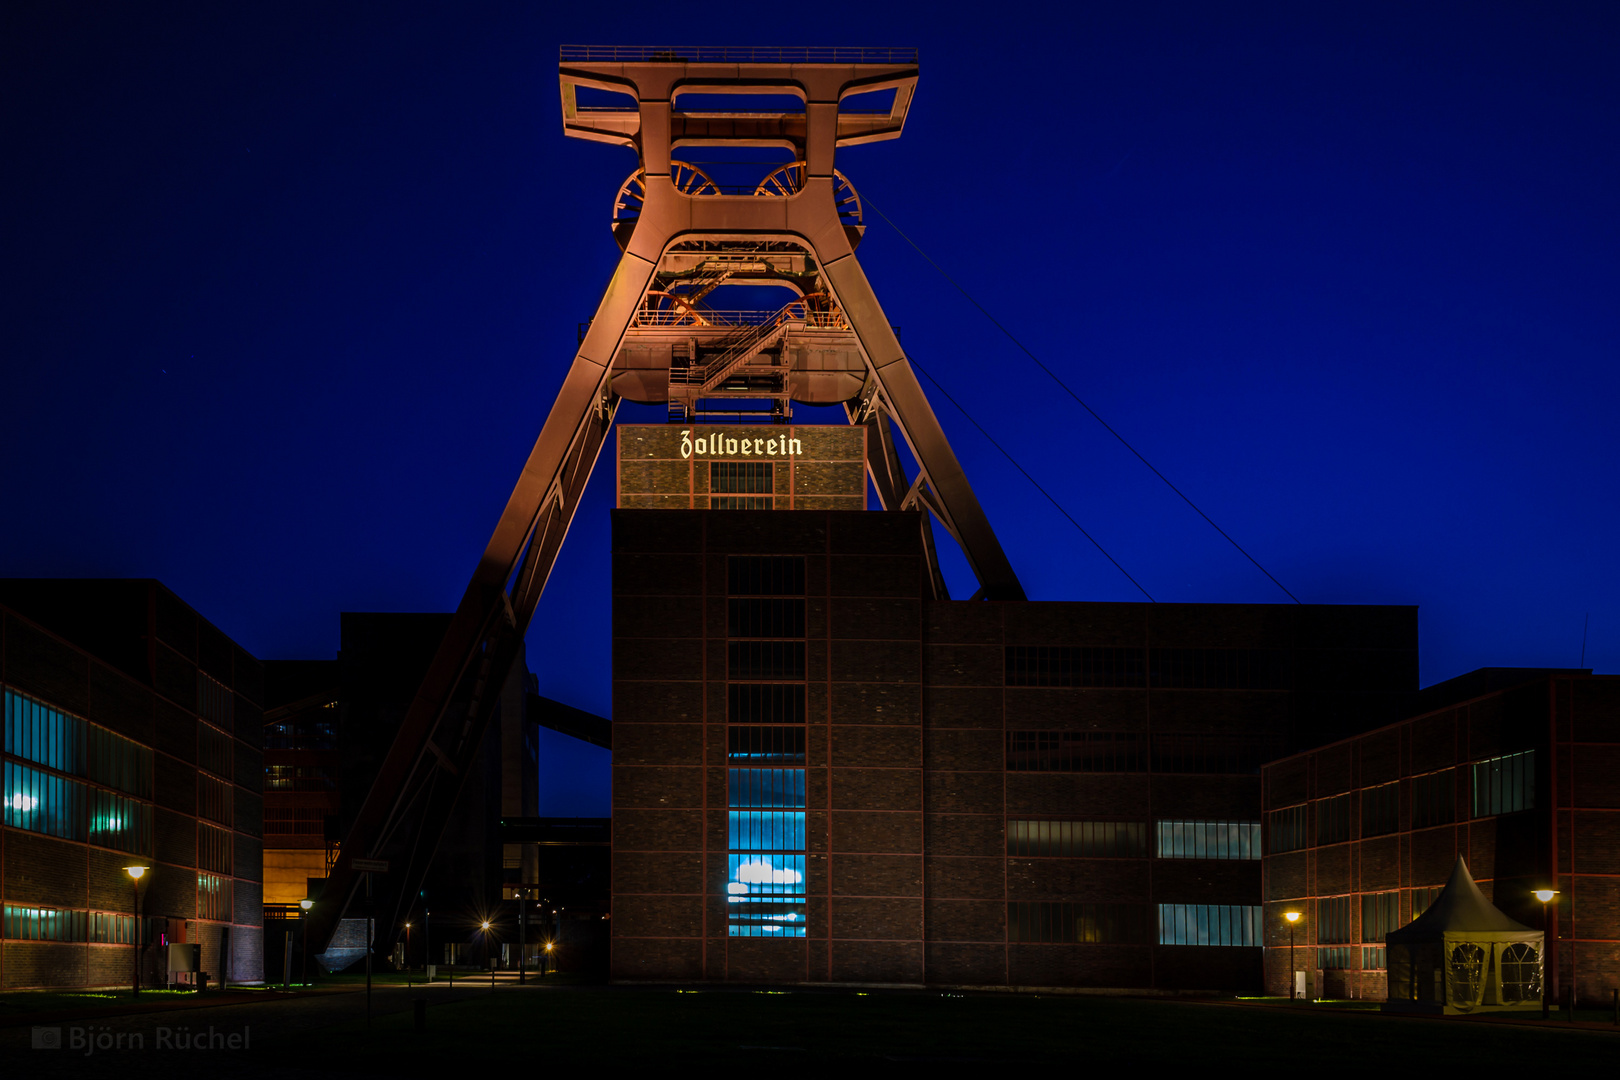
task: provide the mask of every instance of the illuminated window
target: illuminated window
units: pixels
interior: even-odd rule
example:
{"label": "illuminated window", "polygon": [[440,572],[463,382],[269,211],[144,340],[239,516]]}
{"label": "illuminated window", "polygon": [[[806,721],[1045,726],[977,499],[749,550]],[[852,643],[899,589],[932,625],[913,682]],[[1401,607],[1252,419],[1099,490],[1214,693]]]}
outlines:
{"label": "illuminated window", "polygon": [[84,840],[85,806],[89,788],[84,784],[6,761],[4,767],[4,823],[8,826],[71,840]]}
{"label": "illuminated window", "polygon": [[57,771],[77,775],[145,799],[152,796],[152,750],[114,733],[28,697],[5,690],[5,753]]}
{"label": "illuminated window", "polygon": [[1159,944],[1240,947],[1258,946],[1262,945],[1261,910],[1258,906],[1171,904],[1159,904]]}
{"label": "illuminated window", "polygon": [[[748,556],[728,560],[728,633],[733,639],[727,648],[730,679],[779,680],[771,683],[732,683],[728,689],[728,827],[726,892],[728,933],[734,937],[797,938],[806,937],[805,742],[804,557]],[[727,473],[735,483],[729,490],[770,490],[768,464],[759,487],[747,487],[734,470]],[[737,463],[712,463],[716,476]],[[789,642],[758,638],[799,638]]]}
{"label": "illuminated window", "polygon": [[1157,823],[1157,857],[1163,858],[1214,859],[1249,860],[1261,858],[1261,825],[1257,822],[1161,821]]}
{"label": "illuminated window", "polygon": [[146,804],[98,789],[87,789],[89,821],[88,841],[92,844],[136,854],[152,854],[152,808]]}
{"label": "illuminated window", "polygon": [[1100,857],[1138,858],[1147,856],[1147,826],[1141,822],[1010,820],[1006,824],[1008,855],[1020,856],[1093,858]]}
{"label": "illuminated window", "polygon": [[1387,966],[1387,951],[1385,946],[1365,946],[1362,950],[1362,970],[1385,970]]}
{"label": "illuminated window", "polygon": [[4,938],[37,941],[82,942],[87,941],[87,912],[7,904],[3,910]]}
{"label": "illuminated window", "polygon": [[773,509],[773,462],[710,462],[711,509]]}
{"label": "illuminated window", "polygon": [[230,921],[232,917],[231,912],[232,881],[228,878],[217,875],[199,873],[198,878],[198,895],[197,918],[218,921]]}
{"label": "illuminated window", "polygon": [[1477,762],[1472,765],[1473,791],[1473,816],[1478,817],[1509,813],[1530,809],[1535,806],[1535,755],[1533,750]]}

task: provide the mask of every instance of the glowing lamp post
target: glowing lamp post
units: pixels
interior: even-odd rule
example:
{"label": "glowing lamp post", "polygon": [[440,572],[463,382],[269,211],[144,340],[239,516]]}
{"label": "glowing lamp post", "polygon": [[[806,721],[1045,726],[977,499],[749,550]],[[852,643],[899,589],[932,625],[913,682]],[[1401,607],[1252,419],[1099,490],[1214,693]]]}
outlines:
{"label": "glowing lamp post", "polygon": [[150,867],[142,865],[132,865],[123,868],[131,879],[134,903],[135,934],[132,990],[133,996],[138,996],[140,985],[140,971],[141,955],[144,944],[140,908],[140,897],[139,888],[141,879]]}
{"label": "glowing lamp post", "polygon": [[1543,923],[1544,935],[1542,959],[1543,989],[1542,1004],[1543,1018],[1547,1019],[1549,1012],[1549,997],[1556,983],[1557,972],[1556,961],[1557,954],[1556,947],[1556,909],[1549,906],[1559,894],[1558,890],[1547,888],[1541,888],[1532,893],[1543,906]]}
{"label": "glowing lamp post", "polygon": [[481,922],[485,956],[485,962],[491,973],[491,987],[493,990],[495,983],[495,970],[491,955],[490,930],[491,924],[487,919]]}
{"label": "glowing lamp post", "polygon": [[407,982],[408,988],[411,984],[411,967],[410,960],[411,956],[410,939],[411,923],[407,921],[404,925],[406,932],[407,940],[406,942],[407,948],[405,956],[405,965],[407,976]]}
{"label": "glowing lamp post", "polygon": [[1296,999],[1295,958],[1295,928],[1301,916],[1298,911],[1289,911],[1284,913],[1284,917],[1288,924],[1290,935],[1290,967],[1288,975],[1289,995],[1291,1001]]}
{"label": "glowing lamp post", "polygon": [[308,958],[307,945],[307,916],[315,903],[310,899],[306,898],[299,901],[300,910],[300,935],[303,940],[302,945],[301,980],[304,984],[308,986],[307,962]]}

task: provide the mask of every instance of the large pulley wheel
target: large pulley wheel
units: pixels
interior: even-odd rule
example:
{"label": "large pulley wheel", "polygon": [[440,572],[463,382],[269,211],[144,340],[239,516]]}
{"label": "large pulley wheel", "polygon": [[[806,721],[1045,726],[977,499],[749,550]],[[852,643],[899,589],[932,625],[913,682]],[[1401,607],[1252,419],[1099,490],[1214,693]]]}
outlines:
{"label": "large pulley wheel", "polygon": [[[611,227],[621,248],[625,248],[644,207],[647,187],[645,169],[638,169],[627,178],[616,195],[612,214]],[[677,190],[686,195],[711,195],[720,194],[719,188],[708,175],[698,168],[683,162],[670,161],[670,178]]]}
{"label": "large pulley wheel", "polygon": [[638,326],[705,326],[712,325],[701,309],[680,295],[652,289],[647,293],[636,319]]}
{"label": "large pulley wheel", "polygon": [[[756,196],[786,197],[796,194],[803,189],[807,176],[807,162],[800,160],[778,167],[763,179],[752,193]],[[846,226],[862,226],[863,214],[858,192],[841,172],[834,170],[834,202],[841,221]]]}

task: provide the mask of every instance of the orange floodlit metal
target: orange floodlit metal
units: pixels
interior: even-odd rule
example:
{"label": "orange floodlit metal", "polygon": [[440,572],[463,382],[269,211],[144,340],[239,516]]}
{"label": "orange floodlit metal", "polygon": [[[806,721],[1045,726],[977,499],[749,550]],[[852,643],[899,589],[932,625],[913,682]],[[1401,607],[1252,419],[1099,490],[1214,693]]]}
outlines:
{"label": "orange floodlit metal", "polygon": [[[900,137],[919,77],[916,49],[569,47],[561,52],[559,74],[564,135],[633,148],[638,165],[616,193],[610,223],[621,257],[463,599],[342,847],[350,855],[388,860],[395,872],[379,880],[379,933],[399,925],[415,897],[621,401],[668,404],[670,422],[690,425],[718,415],[758,414],[758,423],[787,423],[793,404],[842,405],[849,423],[866,427],[866,468],[884,510],[917,510],[936,597],[945,598],[930,520],[957,541],[979,583],[979,598],[1017,600],[1025,595],[854,253],[865,229],[860,196],[834,162],[838,148]],[[700,147],[762,147],[789,159],[730,189],[681,154]],[[354,894],[360,877],[347,858],[335,864],[310,928],[319,943],[329,941]],[[726,284],[784,288],[784,303],[761,312],[711,309],[705,298]],[[897,451],[896,432],[919,467],[910,477]]]}

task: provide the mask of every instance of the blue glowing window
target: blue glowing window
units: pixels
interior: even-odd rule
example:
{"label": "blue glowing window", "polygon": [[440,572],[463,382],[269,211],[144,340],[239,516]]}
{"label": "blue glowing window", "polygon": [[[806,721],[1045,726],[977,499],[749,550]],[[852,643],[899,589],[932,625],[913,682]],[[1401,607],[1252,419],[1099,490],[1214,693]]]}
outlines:
{"label": "blue glowing window", "polygon": [[729,770],[730,794],[730,807],[744,807],[803,808],[805,804],[805,771],[800,769],[733,768]]}
{"label": "blue glowing window", "polygon": [[751,852],[762,851],[805,851],[805,815],[801,812],[732,811],[728,815],[728,848],[733,851]]}
{"label": "blue glowing window", "polygon": [[733,854],[728,857],[728,875],[727,890],[729,935],[743,937],[805,937],[805,856],[801,854]]}
{"label": "blue glowing window", "polygon": [[84,840],[85,805],[87,789],[84,785],[7,761],[4,767],[4,823],[8,826],[74,840]]}
{"label": "blue glowing window", "polygon": [[[736,937],[805,937],[805,805],[805,770],[797,768],[732,768],[728,770],[729,790],[727,881],[728,935]],[[781,760],[791,755],[802,760],[803,731],[796,731],[792,739],[762,736],[747,728],[732,739],[733,761],[748,760],[755,753]]]}

